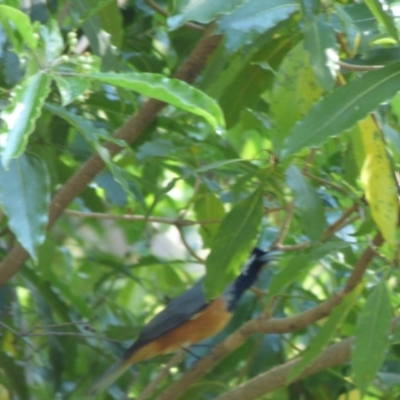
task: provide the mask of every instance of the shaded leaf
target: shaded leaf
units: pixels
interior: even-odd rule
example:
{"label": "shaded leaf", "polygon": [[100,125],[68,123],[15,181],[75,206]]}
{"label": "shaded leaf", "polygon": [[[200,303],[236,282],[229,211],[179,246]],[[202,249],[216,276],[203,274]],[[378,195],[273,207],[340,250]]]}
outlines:
{"label": "shaded leaf", "polygon": [[381,281],[373,290],[369,296],[358,318],[352,353],[352,359],[355,383],[361,392],[365,393],[365,391],[372,382],[380,368],[383,362],[389,343],[390,327],[392,315],[392,308],[388,292],[386,287],[386,283]]}
{"label": "shaded leaf", "polygon": [[177,29],[188,21],[194,21],[205,24],[213,21],[219,15],[228,13],[235,9],[238,5],[242,4],[245,0],[233,0],[225,2],[217,2],[214,0],[204,0],[199,2],[197,1],[182,2],[181,6],[178,5],[178,9],[176,14],[171,16],[167,19],[167,25],[172,30]]}
{"label": "shaded leaf", "polygon": [[309,54],[311,63],[318,82],[323,89],[330,90],[334,86],[335,82],[337,65],[332,67],[331,62],[329,62],[328,51],[334,51],[336,44],[333,27],[320,16],[320,18],[311,20],[306,26],[304,45]]}
{"label": "shaded leaf", "polygon": [[364,150],[365,157],[361,172],[361,180],[364,186],[366,198],[370,206],[372,216],[383,236],[387,242],[393,245],[396,243],[396,236],[398,213],[397,187],[389,160],[382,134],[378,129],[372,116],[369,116],[358,123]]}
{"label": "shaded leaf", "polygon": [[250,252],[253,241],[258,232],[258,227],[261,221],[262,213],[262,187],[247,198],[235,206],[225,217],[214,239],[211,251],[207,259],[206,264],[207,273],[205,280],[205,290],[208,298],[212,298],[221,293],[230,282],[237,276],[238,272],[248,257]]}
{"label": "shaded leaf", "polygon": [[300,211],[300,218],[301,224],[307,235],[313,242],[321,238],[321,234],[327,226],[321,201],[315,189],[308,182],[299,169],[292,165],[286,170],[286,178],[288,186],[294,191],[294,201],[296,206]]}
{"label": "shaded leaf", "polygon": [[318,145],[322,143],[331,136],[337,135],[350,128],[367,114],[375,109],[382,102],[392,97],[400,88],[400,63],[393,63],[379,70],[368,72],[359,79],[354,79],[344,86],[338,88],[330,95],[325,98],[313,108],[301,122],[295,126],[287,139],[283,157],[291,154],[305,147]]}
{"label": "shaded leaf", "polygon": [[19,156],[24,152],[29,136],[33,131],[35,127],[35,121],[41,114],[44,102],[50,91],[50,87],[51,79],[49,75],[41,72],[39,72],[26,79],[17,86],[14,91],[14,96],[11,103],[1,112],[0,117],[5,123],[1,126],[0,136],[7,135],[5,147],[2,150],[2,164],[7,167],[11,159]]}
{"label": "shaded leaf", "polygon": [[234,10],[231,14],[223,16],[219,21],[218,26],[218,32],[225,33],[227,40],[227,48],[232,51],[245,44],[249,44],[256,36],[275,26],[280,22],[288,18],[299,9],[299,4],[293,0],[271,0],[267,1],[261,0],[249,0]]}
{"label": "shaded leaf", "polygon": [[354,305],[364,286],[360,283],[353,291],[345,296],[339,305],[335,307],[318,333],[312,340],[312,341],[304,352],[299,363],[294,366],[291,370],[288,377],[288,382],[291,382],[299,376],[303,372],[305,368],[312,364],[330,342],[339,326],[340,326]]}
{"label": "shaded leaf", "polygon": [[154,98],[203,117],[207,120],[214,129],[219,130],[225,127],[224,117],[221,110],[216,102],[210,97],[201,91],[186,83],[177,79],[171,79],[159,74],[143,73],[125,73],[123,74],[109,73],[88,74],[88,78],[94,79],[104,83],[125,88],[126,89],[135,91],[143,95]]}
{"label": "shaded leaf", "polygon": [[35,261],[38,255],[38,246],[43,243],[45,239],[46,227],[48,220],[48,208],[50,201],[50,185],[48,173],[45,163],[37,157],[29,154],[23,154],[19,159],[11,160],[8,171],[0,165],[0,200],[1,206],[8,218],[10,227],[20,243]]}

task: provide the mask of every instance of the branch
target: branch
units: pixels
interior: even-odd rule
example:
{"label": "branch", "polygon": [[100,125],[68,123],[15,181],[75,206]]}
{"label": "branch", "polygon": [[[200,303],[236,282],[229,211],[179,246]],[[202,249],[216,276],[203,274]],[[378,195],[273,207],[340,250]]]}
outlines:
{"label": "branch", "polygon": [[[105,166],[104,162],[98,154],[95,154],[76,172],[70,178],[54,197],[50,204],[48,230],[50,229],[61,215],[74,198],[78,196]],[[220,35],[211,35],[209,30],[203,37],[181,68],[177,72],[174,77],[189,83],[193,82],[196,77],[205,66],[210,56],[219,44],[221,39]],[[114,139],[124,140],[127,143],[132,143],[141,135],[144,130],[155,118],[166,103],[157,100],[150,99],[140,108],[137,114],[133,116],[119,129],[114,134]],[[29,256],[25,249],[19,243],[9,252],[0,265],[0,286],[8,281],[19,269]],[[109,151],[111,158],[120,152],[123,148],[114,143],[108,142],[104,147]]]}
{"label": "branch", "polygon": [[73,210],[65,210],[64,214],[75,217],[88,218],[97,219],[112,220],[135,221],[140,221],[151,222],[174,225],[178,227],[186,226],[199,225],[216,224],[221,222],[220,219],[197,221],[191,220],[185,220],[177,218],[175,219],[160,217],[153,217],[142,215],[134,215],[126,214],[122,215],[102,213],[90,212],[85,212]]}
{"label": "branch", "polygon": [[[266,394],[271,392],[288,384],[288,376],[293,367],[301,361],[301,357],[284,364],[265,372],[238,386],[234,389],[218,397],[217,400],[251,400],[260,398]],[[343,364],[349,360],[351,355],[351,350],[353,338],[348,338],[326,348],[321,355],[298,376],[293,382],[297,381],[321,371],[335,366]],[[392,333],[395,330],[397,325],[400,321],[400,317],[397,317],[392,320]]]}
{"label": "branch", "polygon": [[[259,399],[265,394],[279,388],[287,386],[288,382],[287,379],[289,374],[293,367],[301,361],[301,359],[295,359],[259,375],[243,384],[239,385],[234,389],[218,397],[217,400],[246,400]],[[327,347],[320,357],[319,357],[297,377],[294,381],[300,380],[317,372],[334,366],[343,364],[350,358],[352,339],[348,338],[334,345]]]}
{"label": "branch", "polygon": [[373,244],[366,249],[360,258],[347,282],[345,288],[321,304],[302,313],[286,318],[267,318],[263,316],[257,318],[249,321],[229,336],[221,343],[208,355],[202,359],[190,370],[183,375],[178,381],[174,383],[159,396],[156,400],[174,400],[180,396],[195,382],[212,370],[212,368],[233,351],[240,346],[252,335],[256,333],[287,333],[302,329],[315,322],[329,315],[333,308],[340,303],[343,297],[352,290],[361,280],[366,269],[376,253],[374,248],[380,246],[383,242],[382,236],[378,233],[374,239]]}

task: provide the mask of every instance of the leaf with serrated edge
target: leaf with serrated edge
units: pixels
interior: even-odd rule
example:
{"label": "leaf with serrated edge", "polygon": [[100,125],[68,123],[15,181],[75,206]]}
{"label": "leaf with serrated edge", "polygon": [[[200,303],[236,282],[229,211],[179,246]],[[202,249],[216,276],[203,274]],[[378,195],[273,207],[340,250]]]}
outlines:
{"label": "leaf with serrated edge", "polygon": [[265,32],[275,26],[281,21],[287,19],[295,12],[299,10],[299,4],[292,0],[270,0],[266,1],[254,0],[248,0],[230,14],[220,18],[217,31],[225,34],[227,39],[226,47],[232,52],[243,44],[249,44],[257,35]]}
{"label": "leaf with serrated edge", "polygon": [[37,46],[38,38],[34,31],[33,26],[30,20],[29,16],[17,9],[6,5],[0,5],[0,25],[8,24],[12,22],[14,27],[16,28],[23,39],[26,45],[31,49],[35,49]]}
{"label": "leaf with serrated edge", "polygon": [[354,372],[354,382],[363,394],[375,378],[378,371],[382,364],[389,345],[389,341],[392,312],[391,304],[388,292],[386,287],[386,283],[382,281],[377,285],[369,296],[358,318],[355,336],[352,351],[352,364]]}
{"label": "leaf with serrated edge", "polygon": [[353,291],[346,295],[340,304],[334,308],[332,312],[316,336],[304,352],[300,362],[293,367],[290,372],[288,378],[288,382],[290,382],[297,378],[304,370],[308,366],[319,356],[332,339],[336,331],[354,305],[364,285],[359,284]]}
{"label": "leaf with serrated edge", "polygon": [[372,116],[369,116],[358,123],[362,141],[365,157],[361,171],[361,180],[364,187],[366,198],[370,206],[372,216],[383,236],[388,243],[392,245],[396,244],[396,235],[398,210],[397,187],[388,157],[382,133],[380,133]]}
{"label": "leaf with serrated edge", "polygon": [[10,105],[7,106],[0,115],[0,118],[5,122],[2,126],[0,132],[0,138],[2,142],[5,136],[6,140],[5,146],[2,150],[2,163],[6,168],[12,158],[18,157],[24,152],[29,136],[33,131],[35,127],[35,121],[41,114],[44,102],[50,91],[50,87],[51,79],[49,75],[41,72],[31,76],[22,82],[15,88],[14,97]]}
{"label": "leaf with serrated edge", "polygon": [[328,138],[339,134],[350,128],[372,111],[381,103],[394,96],[400,88],[400,61],[389,65],[379,70],[368,72],[359,79],[354,79],[344,86],[338,88],[331,94],[315,105],[302,121],[294,127],[286,141],[285,149],[282,156],[287,156],[305,147],[314,146],[321,144]]}
{"label": "leaf with serrated edge", "polygon": [[215,20],[217,16],[228,13],[235,9],[238,5],[242,4],[244,0],[231,0],[227,2],[217,2],[214,0],[204,0],[200,1],[194,1],[184,2],[182,7],[178,9],[176,14],[171,16],[167,20],[167,24],[171,31],[172,30],[177,29],[188,21],[194,21],[206,24]]}
{"label": "leaf with serrated edge", "polygon": [[87,77],[98,81],[138,92],[145,96],[159,100],[203,117],[214,129],[219,130],[223,129],[225,125],[223,114],[216,101],[203,92],[184,82],[177,79],[170,79],[160,74],[144,73],[125,73],[121,74],[113,73],[100,73],[87,75]]}
{"label": "leaf with serrated edge", "polygon": [[234,207],[225,217],[214,239],[212,248],[206,262],[206,266],[207,272],[205,280],[205,290],[208,298],[212,298],[221,292],[236,276],[240,268],[248,257],[252,242],[257,234],[258,227],[261,221],[262,215],[262,188],[256,190],[253,194]]}
{"label": "leaf with serrated edge", "polygon": [[21,157],[10,161],[8,171],[0,165],[0,200],[1,206],[8,218],[10,228],[16,236],[19,242],[31,256],[36,261],[38,256],[37,249],[44,242],[47,223],[48,221],[48,208],[50,201],[50,182],[48,172],[46,166],[42,160],[35,156],[25,153]]}

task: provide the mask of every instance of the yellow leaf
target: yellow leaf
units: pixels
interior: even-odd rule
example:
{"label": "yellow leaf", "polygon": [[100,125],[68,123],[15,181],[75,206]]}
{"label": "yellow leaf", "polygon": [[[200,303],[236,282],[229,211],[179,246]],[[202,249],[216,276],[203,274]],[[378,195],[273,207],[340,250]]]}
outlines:
{"label": "yellow leaf", "polygon": [[8,390],[4,385],[0,384],[0,400],[9,400],[11,399],[10,394]]}
{"label": "yellow leaf", "polygon": [[364,187],[366,198],[370,206],[372,217],[377,225],[384,238],[389,244],[394,245],[396,240],[396,230],[398,218],[398,209],[397,188],[393,173],[390,164],[382,135],[371,115],[358,123],[364,150],[365,158],[361,170],[361,181]]}
{"label": "yellow leaf", "polygon": [[361,400],[362,398],[361,392],[359,390],[355,389],[347,393],[343,394],[338,397],[338,400]]}

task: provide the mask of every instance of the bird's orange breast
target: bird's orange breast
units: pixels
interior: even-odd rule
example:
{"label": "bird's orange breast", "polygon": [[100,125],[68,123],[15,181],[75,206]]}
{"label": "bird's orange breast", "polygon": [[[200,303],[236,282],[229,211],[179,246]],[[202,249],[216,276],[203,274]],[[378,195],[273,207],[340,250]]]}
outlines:
{"label": "bird's orange breast", "polygon": [[233,314],[227,311],[226,304],[222,297],[212,301],[212,302],[200,312],[196,314],[189,320],[185,322],[181,325],[169,331],[158,338],[135,351],[130,358],[126,360],[124,364],[131,364],[148,359],[157,355],[171,353],[183,347],[188,347],[216,334],[226,326]]}

